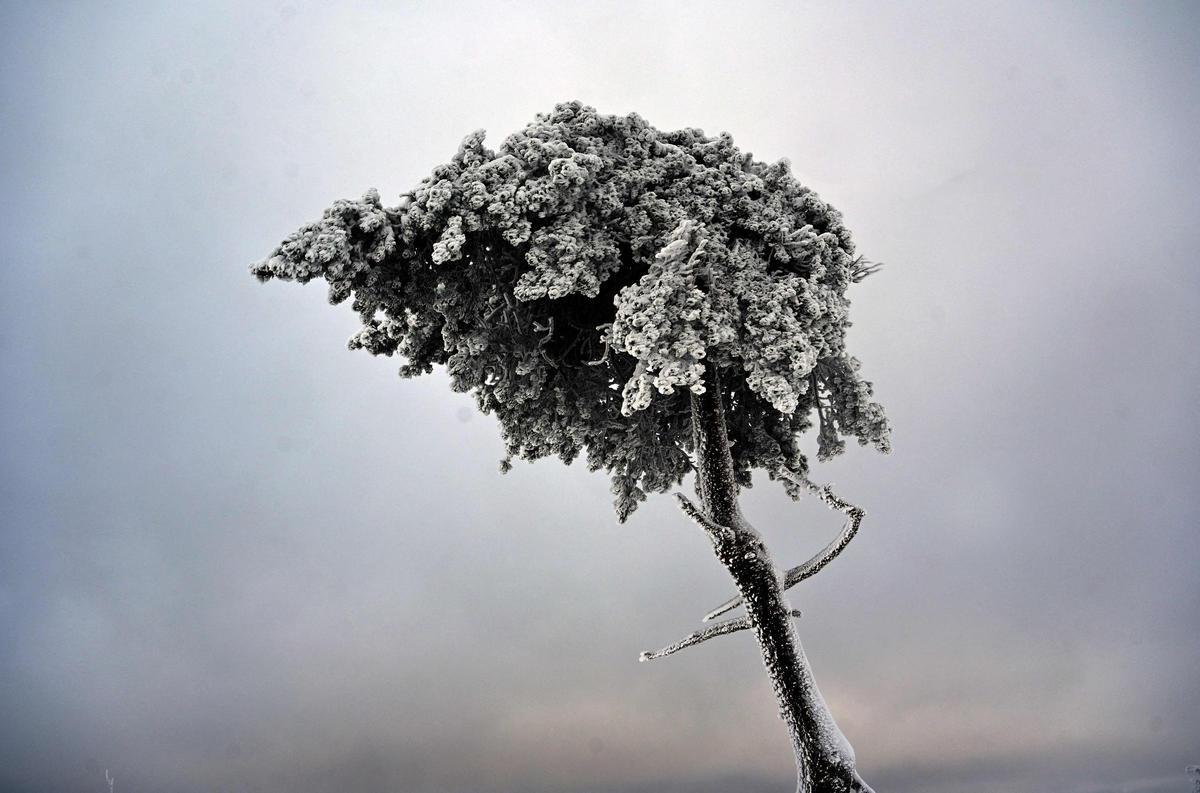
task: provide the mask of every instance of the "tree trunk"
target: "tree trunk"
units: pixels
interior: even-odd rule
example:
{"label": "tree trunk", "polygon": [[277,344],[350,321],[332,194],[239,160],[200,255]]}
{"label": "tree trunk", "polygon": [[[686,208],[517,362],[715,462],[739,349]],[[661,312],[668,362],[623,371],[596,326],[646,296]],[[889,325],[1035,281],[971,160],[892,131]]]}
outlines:
{"label": "tree trunk", "polygon": [[793,624],[778,572],[760,534],[742,517],[738,503],[738,490],[728,441],[720,379],[711,367],[705,379],[706,393],[690,397],[699,495],[709,519],[734,531],[725,538],[714,539],[715,553],[735,581],[755,633],[780,706],[780,715],[787,725],[792,741],[798,777],[797,793],[871,793],[871,789],[856,772],[853,750],[837,727],[816,684]]}

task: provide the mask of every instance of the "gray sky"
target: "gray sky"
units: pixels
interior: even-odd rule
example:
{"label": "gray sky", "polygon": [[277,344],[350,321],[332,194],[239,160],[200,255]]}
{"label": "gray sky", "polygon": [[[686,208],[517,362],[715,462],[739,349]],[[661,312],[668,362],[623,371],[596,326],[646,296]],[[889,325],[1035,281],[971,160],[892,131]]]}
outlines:
{"label": "gray sky", "polygon": [[[896,427],[892,456],[857,448],[814,473],[869,510],[859,541],[792,598],[814,670],[871,783],[882,793],[1183,793],[1187,763],[1200,763],[1200,586],[1197,579],[1200,185],[1200,15],[1193,4],[589,4],[266,4],[7,4],[0,13],[0,175],[5,219],[0,232],[0,790],[102,792],[111,768],[117,793],[231,791],[458,793],[764,793],[791,790],[791,753],[753,642],[741,634],[647,665],[636,654],[687,634],[730,590],[702,535],[661,496],[617,526],[604,477],[546,460],[499,477],[496,426],[438,374],[409,382],[394,376],[398,362],[345,351],[355,315],[327,306],[322,287],[259,286],[245,267],[334,200],[376,186],[391,204],[481,126],[497,141],[558,102],[577,97],[607,113],[639,112],[657,127],[726,130],[760,159],[790,158],[799,177],[844,212],[863,252],[888,266],[854,290],[852,341]],[[746,506],[786,564],[821,546],[839,527],[838,517],[811,503],[795,505],[761,481]]]}

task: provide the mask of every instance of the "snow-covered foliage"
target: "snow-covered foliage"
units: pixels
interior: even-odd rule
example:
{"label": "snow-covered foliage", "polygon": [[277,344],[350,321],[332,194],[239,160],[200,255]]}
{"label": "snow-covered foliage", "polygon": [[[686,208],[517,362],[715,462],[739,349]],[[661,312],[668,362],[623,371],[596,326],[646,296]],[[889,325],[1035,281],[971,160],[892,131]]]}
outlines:
{"label": "snow-covered foliage", "polygon": [[444,364],[456,390],[474,393],[481,411],[498,416],[510,459],[556,455],[569,463],[583,452],[591,469],[609,471],[622,520],[651,492],[667,491],[691,470],[689,392],[702,392],[704,366],[720,369],[735,468],[740,483],[748,485],[752,468],[803,475],[808,468],[796,439],[819,416],[819,456],[836,455],[848,435],[887,451],[888,423],[845,345],[849,285],[870,270],[856,256],[840,214],[792,176],[786,163],[757,163],[725,134],[712,138],[695,129],[660,132],[636,115],[608,117],[574,101],[560,105],[490,151],[480,130],[466,137],[457,154],[394,207],[385,207],[374,189],[357,201],[337,201],[319,221],[302,227],[252,270],[260,279],[327,280],[331,303],[351,299],[364,324],[349,346],[406,359],[400,374],[412,377]]}

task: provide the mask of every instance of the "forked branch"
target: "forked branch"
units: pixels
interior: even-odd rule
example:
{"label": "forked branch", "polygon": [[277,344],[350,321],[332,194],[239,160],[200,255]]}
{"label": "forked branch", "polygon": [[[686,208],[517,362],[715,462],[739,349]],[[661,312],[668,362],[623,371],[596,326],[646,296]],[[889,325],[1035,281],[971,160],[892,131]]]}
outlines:
{"label": "forked branch", "polygon": [[732,528],[718,524],[709,517],[689,499],[681,493],[675,493],[676,497],[684,513],[703,528],[714,543],[719,543],[730,539],[735,532]]}
{"label": "forked branch", "polygon": [[743,616],[724,621],[688,635],[681,640],[656,651],[643,651],[639,656],[639,661],[643,662],[667,656],[686,648],[719,636],[748,629],[752,626],[748,617]]}
{"label": "forked branch", "polygon": [[[748,629],[752,627],[749,617],[743,616],[721,622],[699,631],[694,632],[681,640],[656,651],[645,651],[640,654],[639,661],[645,661],[652,660],[666,656],[716,637]],[[792,610],[788,612],[794,617],[800,617],[802,613],[798,610]]]}
{"label": "forked branch", "polygon": [[[829,485],[819,486],[805,477],[798,476],[788,471],[780,471],[781,475],[793,483],[808,490],[813,493],[831,508],[842,512],[847,515],[847,520],[838,536],[823,549],[805,562],[786,571],[784,575],[783,586],[785,590],[814,575],[836,558],[848,545],[857,533],[865,513],[863,509],[853,505],[837,496]],[[709,621],[738,607],[742,602],[741,597],[734,597],[707,614],[703,619]]]}

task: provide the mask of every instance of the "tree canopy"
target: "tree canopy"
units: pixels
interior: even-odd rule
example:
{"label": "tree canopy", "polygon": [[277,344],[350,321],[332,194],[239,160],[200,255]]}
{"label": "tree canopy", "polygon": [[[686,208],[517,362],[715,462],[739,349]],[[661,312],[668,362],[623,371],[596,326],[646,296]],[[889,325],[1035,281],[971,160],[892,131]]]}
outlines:
{"label": "tree canopy", "polygon": [[736,476],[747,487],[754,467],[773,475],[808,473],[797,437],[818,422],[818,456],[824,459],[844,450],[843,436],[888,451],[888,423],[856,361],[845,349],[848,314],[847,288],[872,270],[855,250],[840,214],[793,177],[786,161],[767,165],[740,151],[727,133],[708,138],[701,130],[658,131],[637,115],[607,116],[574,101],[561,105],[503,141],[497,152],[485,147],[483,130],[468,135],[451,161],[438,167],[395,207],[385,207],[374,189],[359,200],[337,200],[319,221],[301,227],[251,270],[262,280],[327,281],[332,304],[350,299],[364,326],[349,342],[351,348],[406,358],[401,375],[416,376],[444,364],[455,390],[473,393],[482,412],[497,415],[506,446],[505,471],[513,458],[532,460],[555,454],[568,464],[583,453],[591,470],[609,471],[622,521],[648,493],[666,491],[693,470],[689,392],[703,393],[706,366],[719,372]]}

